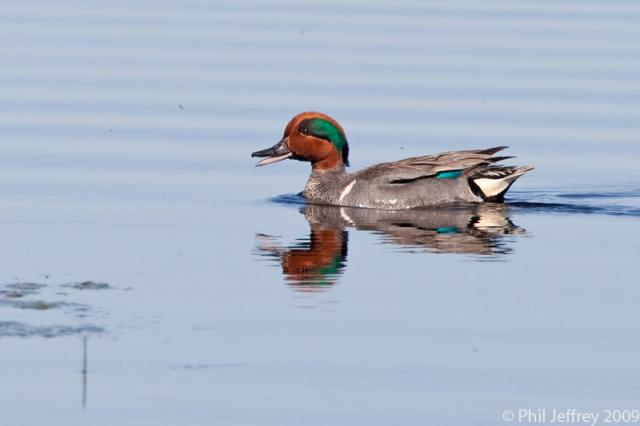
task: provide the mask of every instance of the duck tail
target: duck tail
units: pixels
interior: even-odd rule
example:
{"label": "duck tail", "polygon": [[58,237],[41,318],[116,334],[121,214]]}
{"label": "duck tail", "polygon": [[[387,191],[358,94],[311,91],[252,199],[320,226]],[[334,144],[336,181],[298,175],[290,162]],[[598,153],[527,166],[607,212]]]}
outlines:
{"label": "duck tail", "polygon": [[513,183],[521,176],[535,168],[531,164],[519,167],[505,166],[490,166],[479,169],[469,177],[469,183],[473,191],[485,201],[498,202],[503,202],[505,194]]}

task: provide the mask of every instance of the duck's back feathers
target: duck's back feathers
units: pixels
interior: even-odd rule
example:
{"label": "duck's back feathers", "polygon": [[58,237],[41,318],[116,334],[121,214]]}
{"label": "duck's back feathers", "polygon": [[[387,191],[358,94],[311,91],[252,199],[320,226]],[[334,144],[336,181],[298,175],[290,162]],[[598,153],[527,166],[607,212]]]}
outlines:
{"label": "duck's back feathers", "polygon": [[424,205],[458,201],[487,201],[502,202],[507,191],[517,178],[534,168],[530,166],[499,166],[494,163],[512,158],[511,156],[494,156],[508,147],[500,146],[482,150],[451,151],[429,156],[414,157],[398,161],[375,165],[355,174],[356,180],[370,183],[368,190],[397,193],[406,199],[412,200],[414,195],[420,199],[416,205]]}
{"label": "duck's back feathers", "polygon": [[[394,162],[381,163],[365,169],[358,173],[358,177],[364,179],[378,180],[382,183],[395,184],[409,183],[420,179],[441,177],[445,176],[455,178],[486,167],[495,162],[512,157],[493,157],[495,153],[507,148],[506,145],[492,148],[481,150],[451,151],[433,155],[408,158]],[[460,172],[455,174],[445,172]]]}

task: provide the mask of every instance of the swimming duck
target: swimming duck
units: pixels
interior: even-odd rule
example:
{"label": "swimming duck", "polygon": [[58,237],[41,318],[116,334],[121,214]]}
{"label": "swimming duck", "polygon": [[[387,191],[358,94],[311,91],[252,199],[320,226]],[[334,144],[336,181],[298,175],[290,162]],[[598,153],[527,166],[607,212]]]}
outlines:
{"label": "swimming duck", "polygon": [[311,162],[312,170],[302,195],[311,203],[341,206],[398,210],[465,202],[477,203],[486,201],[504,202],[504,195],[517,178],[533,169],[530,165],[520,167],[495,165],[494,163],[514,157],[494,156],[500,151],[508,147],[502,146],[478,150],[454,151],[378,164],[354,173],[347,173],[346,168],[349,164],[349,148],[344,130],[337,121],[325,114],[317,112],[304,112],[293,117],[286,127],[282,139],[272,147],[252,153],[252,157],[262,157],[256,166],[261,166],[287,159]]}

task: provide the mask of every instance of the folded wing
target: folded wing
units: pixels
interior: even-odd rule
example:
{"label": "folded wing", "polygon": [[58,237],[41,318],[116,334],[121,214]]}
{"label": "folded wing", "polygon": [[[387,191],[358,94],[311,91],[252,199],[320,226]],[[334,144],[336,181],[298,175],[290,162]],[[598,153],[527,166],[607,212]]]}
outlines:
{"label": "folded wing", "polygon": [[497,157],[493,155],[508,147],[500,146],[482,150],[452,151],[433,155],[409,158],[394,162],[382,163],[363,170],[358,174],[363,178],[379,180],[390,185],[409,183],[420,179],[437,178],[456,178],[462,176],[469,176],[479,169],[488,167],[489,165],[512,157]]}

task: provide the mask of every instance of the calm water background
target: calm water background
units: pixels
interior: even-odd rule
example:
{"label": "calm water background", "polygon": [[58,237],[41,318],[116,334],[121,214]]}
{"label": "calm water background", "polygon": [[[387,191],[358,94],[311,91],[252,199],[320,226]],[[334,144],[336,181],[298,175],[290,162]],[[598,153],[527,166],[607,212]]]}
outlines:
{"label": "calm water background", "polygon": [[[640,6],[636,1],[484,1],[349,2],[53,1],[4,2],[0,10],[0,337],[0,407],[5,425],[401,424],[501,424],[502,410],[524,408],[582,409],[637,408],[640,385],[640,290],[637,265],[640,230]],[[373,163],[445,150],[509,145],[518,162],[535,164],[537,169],[514,185],[508,217],[526,233],[499,237],[508,250],[484,256],[400,245],[376,231],[348,228],[348,256],[327,286],[305,287],[290,285],[276,256],[263,256],[260,233],[281,250],[309,246],[309,225],[296,202],[273,202],[272,197],[302,190],[309,166],[291,161],[256,170],[248,154],[277,142],[289,117],[302,110],[319,110],[335,116],[347,129],[353,170]]]}

